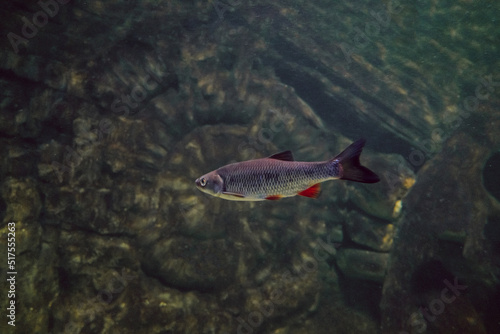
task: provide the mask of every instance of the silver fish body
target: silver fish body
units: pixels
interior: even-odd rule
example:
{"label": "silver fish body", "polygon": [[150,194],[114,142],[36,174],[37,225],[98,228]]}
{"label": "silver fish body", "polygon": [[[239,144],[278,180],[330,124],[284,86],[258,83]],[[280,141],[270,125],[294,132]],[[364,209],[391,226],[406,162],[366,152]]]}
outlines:
{"label": "silver fish body", "polygon": [[202,191],[212,195],[229,200],[250,201],[273,200],[299,195],[316,198],[319,194],[320,188],[319,183],[335,179],[344,179],[367,183],[372,183],[380,181],[377,175],[359,163],[359,157],[365,142],[362,138],[352,144],[340,154],[331,160],[319,162],[308,162],[294,161],[291,151],[283,152],[264,158],[229,164],[202,176],[195,181],[197,187]]}
{"label": "silver fish body", "polygon": [[220,175],[224,182],[225,188],[220,197],[228,199],[234,199],[235,195],[224,195],[224,192],[231,194],[240,194],[244,196],[235,198],[245,200],[262,200],[272,196],[291,197],[308,188],[315,184],[337,178],[339,174],[340,170],[338,162],[305,162],[287,161],[270,158],[265,158],[227,165],[217,170],[217,174]]}

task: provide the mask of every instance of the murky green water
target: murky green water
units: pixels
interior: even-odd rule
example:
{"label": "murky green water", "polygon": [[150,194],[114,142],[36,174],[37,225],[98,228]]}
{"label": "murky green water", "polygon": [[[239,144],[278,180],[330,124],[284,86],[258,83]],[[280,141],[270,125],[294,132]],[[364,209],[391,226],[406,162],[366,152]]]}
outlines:
{"label": "murky green water", "polygon": [[[499,7],[495,2],[314,1],[78,1],[44,0],[6,3],[1,10],[0,199],[2,274],[0,305],[4,311],[1,333],[398,333],[496,333],[499,329],[498,283],[500,258],[499,147]],[[318,199],[301,196],[252,202],[227,200],[198,191],[195,179],[226,164],[261,158],[290,149],[296,161],[327,161],[361,137],[367,139],[360,161],[380,176],[380,183],[365,184],[338,179],[322,183]],[[258,176],[258,180],[280,178],[269,173]]]}

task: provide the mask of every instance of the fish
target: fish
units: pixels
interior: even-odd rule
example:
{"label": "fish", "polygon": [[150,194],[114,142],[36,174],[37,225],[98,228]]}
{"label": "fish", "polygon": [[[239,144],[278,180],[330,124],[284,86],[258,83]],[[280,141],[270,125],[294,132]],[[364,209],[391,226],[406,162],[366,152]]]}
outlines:
{"label": "fish", "polygon": [[330,160],[313,162],[295,161],[291,151],[284,151],[264,158],[238,162],[223,166],[200,177],[195,180],[196,187],[203,192],[213,196],[228,200],[239,201],[253,201],[276,200],[297,195],[316,199],[320,193],[320,183],[331,180],[339,179],[365,183],[375,183],[381,180],[373,171],[361,165],[359,158],[366,141],[365,139],[359,139],[350,145],[342,152]]}

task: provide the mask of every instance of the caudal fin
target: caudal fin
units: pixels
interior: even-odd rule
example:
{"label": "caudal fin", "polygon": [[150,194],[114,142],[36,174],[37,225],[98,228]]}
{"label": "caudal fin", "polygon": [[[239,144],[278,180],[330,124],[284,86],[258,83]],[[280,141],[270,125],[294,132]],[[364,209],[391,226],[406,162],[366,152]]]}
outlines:
{"label": "caudal fin", "polygon": [[359,139],[346,148],[346,149],[334,158],[332,160],[336,160],[340,163],[341,167],[341,175],[340,179],[348,180],[365,183],[375,183],[380,181],[379,177],[373,172],[360,164],[359,158],[366,141],[365,139]]}

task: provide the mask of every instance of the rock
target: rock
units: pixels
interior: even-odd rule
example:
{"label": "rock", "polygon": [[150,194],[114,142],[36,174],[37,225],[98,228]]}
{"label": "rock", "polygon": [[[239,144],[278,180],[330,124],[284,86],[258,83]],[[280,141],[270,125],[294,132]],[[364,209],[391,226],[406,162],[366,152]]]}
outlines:
{"label": "rock", "polygon": [[185,289],[203,291],[211,291],[218,290],[229,285],[235,278],[237,267],[240,260],[237,252],[233,245],[229,244],[222,239],[202,241],[184,238],[177,238],[159,242],[155,242],[152,247],[145,255],[143,262],[144,269],[148,275],[159,278],[165,285],[180,289]]}
{"label": "rock", "polygon": [[[14,277],[13,287],[7,286],[7,282],[1,284],[6,292],[12,290],[14,297],[5,298],[1,306],[6,309],[12,299],[15,303],[15,329],[22,331],[28,331],[32,330],[45,331],[49,323],[50,313],[48,309],[44,309],[37,306],[47,303],[52,304],[56,299],[59,291],[56,266],[58,262],[56,251],[56,240],[44,241],[44,235],[48,240],[50,233],[39,223],[42,210],[42,203],[36,184],[32,178],[20,179],[9,177],[3,180],[0,193],[5,211],[1,213],[3,222],[0,234],[3,236],[0,241],[0,246],[9,252],[9,259],[15,260],[7,265],[7,258],[2,268],[3,272],[17,272],[13,275],[8,274],[8,278]],[[19,314],[24,314],[25,322],[19,321]],[[7,227],[14,227],[13,231]]]}
{"label": "rock", "polygon": [[[245,325],[255,332],[326,333],[398,333],[421,304],[435,299],[434,290],[416,294],[414,280],[429,262],[440,261],[450,275],[459,276],[484,294],[470,290],[429,327],[429,331],[488,329],[498,311],[490,307],[497,275],[499,205],[483,188],[480,174],[485,161],[499,146],[496,90],[498,62],[496,7],[459,1],[451,10],[447,3],[349,2],[225,2],[175,1],[108,2],[97,0],[88,3],[58,4],[58,14],[43,16],[49,2],[6,1],[2,26],[7,35],[0,50],[0,156],[0,219],[17,221],[21,240],[19,295],[19,332],[88,333],[129,332],[215,333],[236,332]],[[382,181],[374,186],[337,181],[325,183],[318,200],[296,197],[277,202],[236,203],[203,196],[192,184],[195,178],[224,164],[292,149],[296,159],[309,161],[330,159],[359,137],[367,137],[367,146],[360,160],[381,175]],[[389,255],[391,259],[381,304],[349,305],[348,289],[341,289],[337,271],[379,287]],[[378,300],[378,294],[358,288],[359,300]],[[284,302],[269,309],[271,295],[281,289]],[[456,29],[457,18],[468,17],[468,24]],[[382,253],[348,247],[370,248]],[[415,20],[415,12],[426,20]],[[13,33],[23,40],[12,41]]]}
{"label": "rock", "polygon": [[342,227],[341,225],[337,225],[332,228],[330,235],[333,242],[342,243],[344,237],[343,236],[343,232]]}
{"label": "rock", "polygon": [[37,223],[42,208],[42,205],[39,192],[37,188],[36,183],[33,179],[20,179],[9,177],[3,181],[3,183],[0,189],[5,207],[5,211],[2,217],[4,221],[8,221],[21,222],[25,224],[32,225],[36,229],[40,228]]}
{"label": "rock", "polygon": [[355,249],[341,249],[337,251],[337,263],[340,269],[345,276],[351,278],[373,281],[378,283],[382,283],[385,277],[389,258],[389,254]]}
{"label": "rock", "polygon": [[355,211],[351,211],[348,215],[346,221],[346,228],[349,238],[357,244],[368,247],[376,251],[384,252],[388,252],[392,247],[395,231],[395,227],[393,224],[389,224],[370,218]]}
{"label": "rock", "polygon": [[402,201],[416,181],[416,177],[409,165],[401,156],[393,155],[374,155],[369,152],[363,153],[361,158],[364,164],[368,166],[376,172],[382,180],[375,185],[355,184],[345,184],[348,188],[350,200],[357,206],[364,211],[376,217],[389,221],[394,221],[398,218],[402,211]]}
{"label": "rock", "polygon": [[[417,183],[405,199],[408,209],[402,218],[401,227],[396,237],[386,280],[384,284],[384,294],[382,300],[382,309],[385,315],[383,325],[386,331],[400,330],[403,323],[408,323],[415,297],[412,288],[414,284],[409,278],[419,272],[419,267],[438,259],[447,264],[446,271],[450,277],[462,280],[468,286],[473,282],[476,287],[480,286],[489,292],[498,282],[490,277],[491,270],[495,271],[491,256],[493,249],[491,245],[492,239],[485,238],[484,233],[490,217],[497,217],[500,212],[500,205],[482,186],[482,171],[485,162],[500,144],[497,134],[490,125],[499,123],[498,116],[489,108],[483,108],[482,112],[486,123],[481,134],[471,135],[462,131],[457,132],[445,144],[446,148],[421,169]],[[398,308],[398,317],[388,316]],[[449,257],[457,260],[450,262]],[[483,145],[487,141],[492,145]],[[450,244],[449,239],[455,241]]]}
{"label": "rock", "polygon": [[[378,326],[372,318],[356,310],[336,305],[332,305],[331,301],[325,304],[315,313],[310,316],[305,320],[277,329],[270,333],[277,334],[287,333],[296,334],[319,333],[324,334],[331,333],[332,329],[333,329],[339,333],[347,333],[351,332],[360,333],[377,333],[378,329]],[[330,319],[327,321],[323,321],[320,319]]]}

